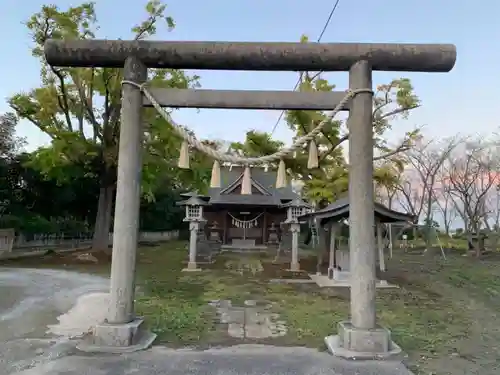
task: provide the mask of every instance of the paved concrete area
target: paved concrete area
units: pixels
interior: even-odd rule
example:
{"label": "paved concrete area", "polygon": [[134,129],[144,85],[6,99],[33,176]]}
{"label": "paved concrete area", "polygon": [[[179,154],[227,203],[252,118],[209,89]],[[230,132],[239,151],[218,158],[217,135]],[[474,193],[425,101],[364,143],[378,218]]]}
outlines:
{"label": "paved concrete area", "polygon": [[250,345],[242,345],[234,347],[202,351],[186,350],[175,350],[159,347],[155,347],[148,351],[118,356],[80,356],[76,355],[64,357],[18,373],[20,375],[171,375],[206,375],[318,375],[411,375],[402,365],[386,362],[355,362],[337,359],[325,353],[319,353],[315,350],[303,348],[285,348]]}

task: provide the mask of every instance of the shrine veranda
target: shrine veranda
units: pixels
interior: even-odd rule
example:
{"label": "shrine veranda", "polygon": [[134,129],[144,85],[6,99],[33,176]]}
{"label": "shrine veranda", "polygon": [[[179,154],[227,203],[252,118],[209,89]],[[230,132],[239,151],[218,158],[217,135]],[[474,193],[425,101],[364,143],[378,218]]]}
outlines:
{"label": "shrine veranda", "polygon": [[[351,286],[351,320],[339,323],[338,335],[332,336],[325,332],[325,342],[332,354],[347,358],[384,358],[400,352],[400,347],[391,340],[390,331],[377,325],[375,303],[376,289],[374,232],[365,229],[375,225],[373,191],[372,72],[376,70],[393,71],[449,72],[456,62],[456,48],[452,45],[434,44],[288,43],[184,42],[77,40],[70,41],[48,40],[45,45],[45,55],[48,63],[55,66],[124,68],[117,188],[114,228],[109,314],[106,322],[96,327],[92,335],[79,345],[81,350],[119,353],[145,349],[153,343],[156,336],[142,327],[143,320],[134,314],[136,252],[139,215],[142,121],[142,106],[153,106],[164,117],[174,124],[174,129],[183,139],[179,167],[189,167],[188,149],[193,148],[215,159],[211,186],[220,186],[220,162],[238,163],[244,166],[240,193],[241,199],[249,199],[255,186],[252,182],[251,166],[264,163],[278,163],[276,189],[286,187],[285,160],[297,148],[309,143],[309,167],[317,167],[317,152],[314,139],[321,131],[323,123],[289,147],[271,155],[254,158],[223,154],[207,147],[175,124],[163,107],[171,107],[333,110],[331,117],[341,110],[349,110],[349,198]],[[349,71],[349,90],[345,92],[319,93],[301,93],[198,90],[148,90],[146,81],[148,68],[293,71]],[[287,217],[292,233],[297,233],[298,217]],[[199,221],[188,217],[192,234],[198,231]],[[190,261],[196,249],[190,246]]]}

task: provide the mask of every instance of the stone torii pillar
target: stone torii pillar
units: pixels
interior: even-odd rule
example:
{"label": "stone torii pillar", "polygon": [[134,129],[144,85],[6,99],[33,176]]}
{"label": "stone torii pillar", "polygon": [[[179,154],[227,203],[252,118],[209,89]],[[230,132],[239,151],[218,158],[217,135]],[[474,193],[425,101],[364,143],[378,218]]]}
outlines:
{"label": "stone torii pillar", "polygon": [[[168,41],[48,40],[45,44],[45,58],[52,66],[125,68],[124,79],[140,84],[146,79],[147,68],[273,71],[349,71],[349,89],[372,89],[372,71],[449,72],[456,62],[456,49],[454,45],[434,44],[313,43],[261,43]],[[351,294],[351,321],[340,323],[338,336],[328,336],[325,340],[332,353],[349,358],[383,357],[393,353],[396,347],[390,340],[390,332],[376,325],[375,304],[375,254],[373,229],[374,220],[373,189],[373,162],[372,93],[364,92],[356,95],[343,109],[349,110],[349,156],[350,244],[352,281]],[[113,262],[111,276],[111,303],[107,323],[96,328],[93,342],[87,346],[87,350],[120,352],[136,350],[150,345],[155,335],[138,334],[141,320],[135,317],[133,310],[135,262],[139,213],[140,153],[142,128],[141,105],[152,106],[147,100],[142,99],[138,88],[126,84],[123,89],[118,169],[117,203],[113,247]],[[306,92],[152,89],[150,91],[161,106],[174,107],[265,109],[326,110],[335,108],[345,96],[345,92],[318,93]]]}

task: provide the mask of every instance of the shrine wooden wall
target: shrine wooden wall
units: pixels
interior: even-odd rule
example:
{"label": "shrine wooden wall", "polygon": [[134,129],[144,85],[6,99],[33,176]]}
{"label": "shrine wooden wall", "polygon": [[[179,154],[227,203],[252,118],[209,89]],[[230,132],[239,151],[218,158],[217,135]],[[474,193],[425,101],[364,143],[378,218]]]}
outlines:
{"label": "shrine wooden wall", "polygon": [[276,228],[279,228],[280,223],[286,219],[286,214],[285,210],[271,209],[263,209],[257,210],[254,208],[245,208],[235,207],[235,209],[223,209],[216,211],[205,211],[204,216],[207,221],[205,225],[205,231],[207,238],[215,222],[219,230],[221,239],[224,244],[231,244],[232,238],[243,239],[244,229],[235,226],[232,222],[231,214],[236,217],[239,211],[250,212],[247,216],[248,219],[263,213],[257,220],[257,226],[246,229],[246,239],[256,239],[256,244],[264,244],[267,242],[269,229],[274,221]]}

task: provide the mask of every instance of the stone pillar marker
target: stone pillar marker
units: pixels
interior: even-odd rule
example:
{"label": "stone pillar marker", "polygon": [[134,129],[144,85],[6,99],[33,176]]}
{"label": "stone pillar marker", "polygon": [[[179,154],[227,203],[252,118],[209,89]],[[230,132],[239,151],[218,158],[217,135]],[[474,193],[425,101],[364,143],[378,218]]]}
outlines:
{"label": "stone pillar marker", "polygon": [[4,253],[9,253],[13,250],[12,249],[15,239],[15,230],[11,228],[7,228],[9,229],[0,229],[0,256]]}
{"label": "stone pillar marker", "polygon": [[292,234],[292,249],[291,253],[292,257],[291,256],[290,270],[295,272],[300,271],[300,266],[298,258],[299,245],[300,225],[299,223],[294,223],[290,224],[290,230]]}
{"label": "stone pillar marker", "polygon": [[[157,336],[140,328],[143,319],[136,317],[134,311],[136,254],[138,243],[139,211],[142,161],[142,94],[138,88],[126,84],[122,88],[122,105],[116,199],[111,273],[110,284],[110,299],[106,322],[95,327],[94,334],[88,340],[81,342],[78,348],[84,351],[120,353],[138,350],[149,347]],[[143,84],[147,78],[147,68],[141,61],[134,57],[130,57],[125,60],[124,71],[124,79]]]}
{"label": "stone pillar marker", "polygon": [[190,235],[189,246],[189,259],[188,263],[187,268],[183,269],[183,271],[202,271],[197,266],[196,258],[197,254],[197,243],[199,227],[199,223],[194,221],[189,224]]}

